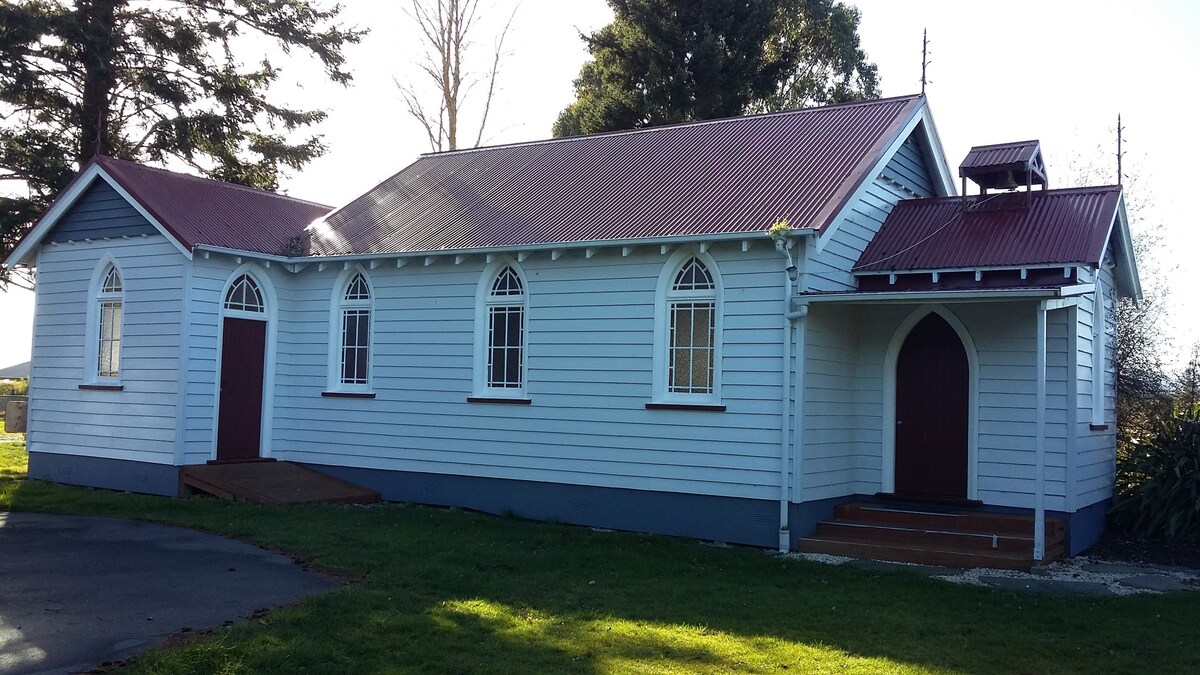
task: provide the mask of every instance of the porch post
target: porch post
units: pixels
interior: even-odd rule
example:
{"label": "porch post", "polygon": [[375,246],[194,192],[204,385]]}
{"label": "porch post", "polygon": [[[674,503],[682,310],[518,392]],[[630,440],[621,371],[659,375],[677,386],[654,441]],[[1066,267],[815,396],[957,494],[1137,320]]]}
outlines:
{"label": "porch post", "polygon": [[1047,319],[1048,303],[1044,300],[1038,303],[1036,326],[1036,386],[1035,513],[1033,552],[1033,560],[1038,561],[1044,560],[1045,542],[1045,436],[1047,387],[1046,383],[1047,343]]}

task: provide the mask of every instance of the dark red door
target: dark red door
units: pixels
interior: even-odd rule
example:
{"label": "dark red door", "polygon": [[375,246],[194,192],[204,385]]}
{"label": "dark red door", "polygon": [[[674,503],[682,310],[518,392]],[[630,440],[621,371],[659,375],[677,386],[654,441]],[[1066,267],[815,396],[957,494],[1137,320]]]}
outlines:
{"label": "dark red door", "polygon": [[221,461],[255,459],[259,457],[262,413],[266,322],[225,317],[223,325],[216,460]]}
{"label": "dark red door", "polygon": [[967,498],[968,448],[969,368],[965,349],[955,330],[939,315],[932,313],[919,322],[908,335],[899,355],[896,379],[895,491],[901,495]]}

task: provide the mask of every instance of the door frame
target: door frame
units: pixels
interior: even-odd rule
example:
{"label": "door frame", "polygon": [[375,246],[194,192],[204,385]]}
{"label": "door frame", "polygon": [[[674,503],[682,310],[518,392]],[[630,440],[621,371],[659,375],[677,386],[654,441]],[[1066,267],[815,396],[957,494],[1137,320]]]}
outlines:
{"label": "door frame", "polygon": [[968,362],[969,389],[967,431],[967,499],[978,500],[978,489],[977,484],[978,434],[979,363],[975,345],[964,324],[943,305],[927,304],[914,309],[897,327],[885,353],[883,377],[882,462],[881,491],[887,493],[895,492],[896,420],[896,403],[897,369],[900,351],[913,328],[929,314],[937,314],[952,327],[962,343]]}
{"label": "door frame", "polygon": [[[246,263],[233,270],[226,279],[216,300],[218,309],[216,328],[216,364],[214,372],[214,394],[212,430],[209,458],[214,461],[217,457],[218,430],[221,398],[220,383],[224,344],[224,322],[226,317],[266,322],[262,402],[262,419],[259,440],[259,458],[272,458],[273,407],[276,354],[276,339],[278,303],[276,294],[268,275],[255,263]],[[233,282],[246,273],[256,282],[263,297],[264,311],[260,313],[225,309],[225,298]]]}

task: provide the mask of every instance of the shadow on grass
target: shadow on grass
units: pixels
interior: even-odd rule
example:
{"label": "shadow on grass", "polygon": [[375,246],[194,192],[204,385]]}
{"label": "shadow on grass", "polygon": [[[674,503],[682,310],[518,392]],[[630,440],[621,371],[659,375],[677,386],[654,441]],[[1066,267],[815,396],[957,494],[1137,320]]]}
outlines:
{"label": "shadow on grass", "polygon": [[220,532],[296,555],[314,564],[360,578],[359,584],[270,613],[265,623],[238,624],[209,639],[138,659],[130,672],[151,672],[506,673],[1051,672],[1195,672],[1199,670],[1200,606],[1193,594],[1094,599],[1017,594],[963,587],[901,574],[876,574],[772,557],[747,548],[716,549],[685,540],[587,529],[439,509],[395,505],[268,508],[203,499],[177,500],[68,488],[0,476],[0,507],[142,518]]}

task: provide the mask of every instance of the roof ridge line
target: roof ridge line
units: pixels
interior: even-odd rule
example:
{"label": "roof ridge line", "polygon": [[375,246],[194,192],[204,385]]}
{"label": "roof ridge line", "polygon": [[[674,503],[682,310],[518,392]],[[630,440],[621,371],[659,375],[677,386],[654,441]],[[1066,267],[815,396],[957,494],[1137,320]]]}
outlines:
{"label": "roof ridge line", "polygon": [[333,206],[269,190],[261,189],[221,180],[149,165],[130,160],[121,159],[104,155],[97,155],[97,163],[102,165],[108,162],[117,162],[130,165],[138,169],[164,174],[179,178],[216,184],[228,189],[234,189],[303,203],[333,210]]}
{"label": "roof ridge line", "polygon": [[[1090,186],[1078,186],[1063,188],[1049,188],[1030,191],[1035,197],[1044,193],[1048,193],[1052,196],[1056,194],[1089,191],[1093,192],[1110,191],[1123,188],[1116,184],[1105,184]],[[944,196],[936,196],[902,199],[897,202],[897,206],[913,204],[920,202],[942,202],[947,203],[958,202],[964,199],[975,199],[984,196],[979,194]],[[985,195],[989,197],[996,197],[1004,195],[1018,195],[1025,194],[1025,191],[1011,191]]]}
{"label": "roof ridge line", "polygon": [[436,157],[466,154],[502,148],[511,148],[542,145],[550,145],[606,137],[614,137],[646,133],[661,132],[672,129],[699,127],[762,118],[795,115],[831,109],[887,103],[903,100],[912,100],[923,98],[922,94],[904,95],[826,105],[712,119],[659,125],[648,127],[575,135],[557,138],[542,139],[444,151],[421,153],[420,157]]}

